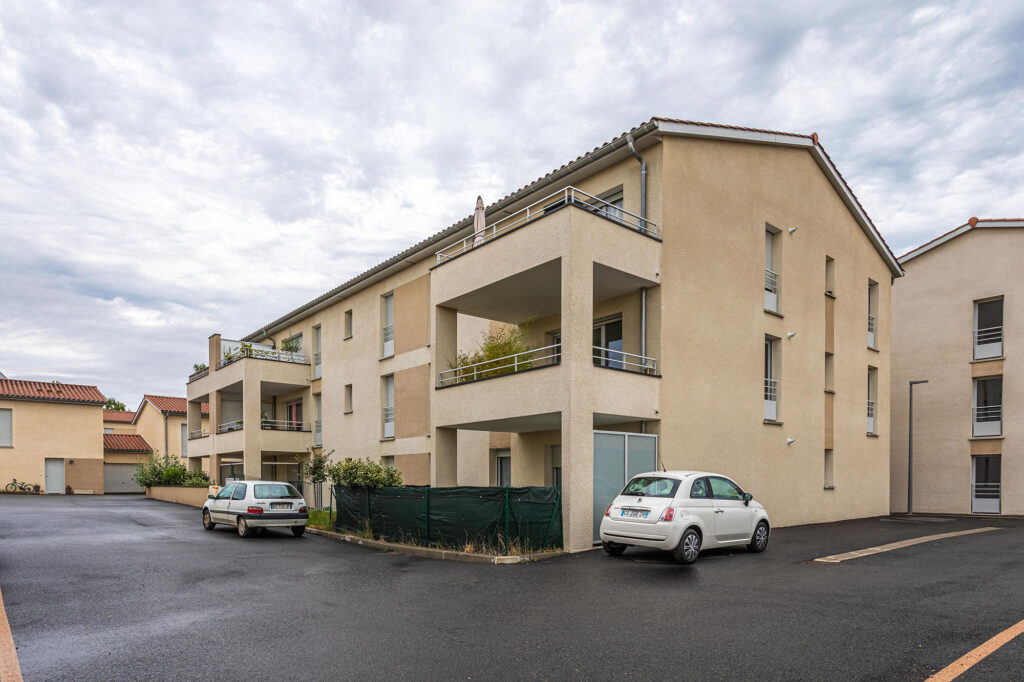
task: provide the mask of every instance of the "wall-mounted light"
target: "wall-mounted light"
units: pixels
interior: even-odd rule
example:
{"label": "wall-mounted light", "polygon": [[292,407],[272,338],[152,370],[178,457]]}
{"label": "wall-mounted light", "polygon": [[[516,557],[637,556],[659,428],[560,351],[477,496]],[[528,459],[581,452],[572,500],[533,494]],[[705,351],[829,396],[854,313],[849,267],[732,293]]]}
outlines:
{"label": "wall-mounted light", "polygon": [[787,445],[792,445],[795,441],[795,439],[793,438],[787,438]]}
{"label": "wall-mounted light", "polygon": [[788,332],[787,335],[787,339],[792,339],[796,334],[796,332]]}
{"label": "wall-mounted light", "polygon": [[793,234],[799,228],[795,227],[790,227],[788,230],[789,234]]}

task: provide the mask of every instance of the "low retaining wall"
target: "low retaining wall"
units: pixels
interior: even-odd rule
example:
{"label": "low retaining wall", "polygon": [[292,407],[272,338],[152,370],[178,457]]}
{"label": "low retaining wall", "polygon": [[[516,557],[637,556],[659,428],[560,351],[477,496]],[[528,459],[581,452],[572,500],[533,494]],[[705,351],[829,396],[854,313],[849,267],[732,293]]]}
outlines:
{"label": "low retaining wall", "polygon": [[206,487],[162,486],[152,486],[146,488],[146,497],[196,507],[202,507],[206,501],[210,490]]}

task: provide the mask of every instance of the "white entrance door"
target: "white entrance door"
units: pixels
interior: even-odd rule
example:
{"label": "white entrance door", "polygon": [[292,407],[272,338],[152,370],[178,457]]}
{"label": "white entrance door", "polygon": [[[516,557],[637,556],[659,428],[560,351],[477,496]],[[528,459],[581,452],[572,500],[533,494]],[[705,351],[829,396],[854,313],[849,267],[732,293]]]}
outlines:
{"label": "white entrance door", "polygon": [[1001,510],[1000,506],[1001,490],[1001,463],[999,455],[972,456],[972,512],[998,514]]}
{"label": "white entrance door", "polygon": [[45,470],[44,489],[47,494],[65,494],[64,460],[55,458],[45,458]]}

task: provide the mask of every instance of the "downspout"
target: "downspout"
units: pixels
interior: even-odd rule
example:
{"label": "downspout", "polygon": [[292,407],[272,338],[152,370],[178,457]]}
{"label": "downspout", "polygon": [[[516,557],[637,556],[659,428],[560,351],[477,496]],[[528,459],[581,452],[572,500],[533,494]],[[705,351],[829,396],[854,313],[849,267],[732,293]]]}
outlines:
{"label": "downspout", "polygon": [[165,447],[164,454],[169,456],[168,425],[168,418],[167,413],[163,413],[164,420],[165,442]]}
{"label": "downspout", "polygon": [[[627,133],[626,140],[629,148],[631,152],[641,165],[641,195],[640,228],[646,232],[647,212],[647,165],[645,160],[636,149],[631,133]],[[646,357],[646,288],[641,288],[641,356]]]}

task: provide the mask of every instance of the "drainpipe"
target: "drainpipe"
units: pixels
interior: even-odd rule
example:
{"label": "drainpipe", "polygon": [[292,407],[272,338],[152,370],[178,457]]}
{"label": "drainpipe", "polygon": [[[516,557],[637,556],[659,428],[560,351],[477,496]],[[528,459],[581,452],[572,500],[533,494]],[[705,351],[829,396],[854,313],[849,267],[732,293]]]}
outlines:
{"label": "drainpipe", "polygon": [[634,141],[631,133],[627,133],[626,139],[629,149],[641,165],[641,209],[640,213],[641,221],[641,228],[646,231],[647,207],[647,165],[644,159],[635,148]]}
{"label": "drainpipe", "polygon": [[168,417],[166,413],[163,414],[164,419],[165,445],[164,454],[167,455],[169,454],[168,435]]}

